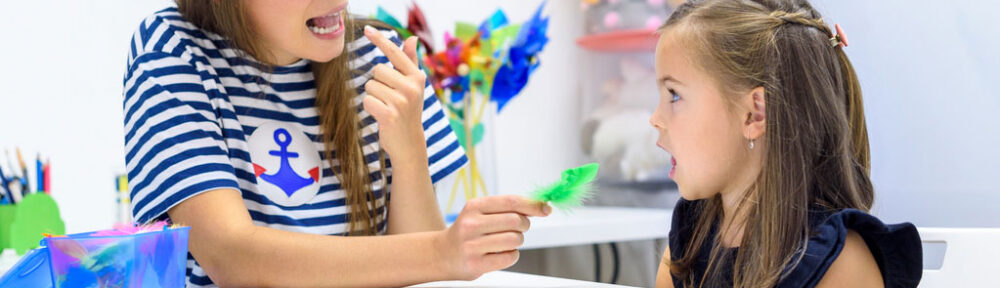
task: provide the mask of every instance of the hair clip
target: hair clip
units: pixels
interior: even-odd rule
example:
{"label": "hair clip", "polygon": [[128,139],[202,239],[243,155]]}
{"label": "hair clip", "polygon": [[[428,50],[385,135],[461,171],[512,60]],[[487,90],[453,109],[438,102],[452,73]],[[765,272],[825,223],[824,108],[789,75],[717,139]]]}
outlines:
{"label": "hair clip", "polygon": [[830,38],[831,47],[835,47],[839,45],[842,47],[847,47],[848,45],[848,41],[847,37],[845,33],[839,25],[840,24],[835,24],[835,35],[832,35],[834,36]]}

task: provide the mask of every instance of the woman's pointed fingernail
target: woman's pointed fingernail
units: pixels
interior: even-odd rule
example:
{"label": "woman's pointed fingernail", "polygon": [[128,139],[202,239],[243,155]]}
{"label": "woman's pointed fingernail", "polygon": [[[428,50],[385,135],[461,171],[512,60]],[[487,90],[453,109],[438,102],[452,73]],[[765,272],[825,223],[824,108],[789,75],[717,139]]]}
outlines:
{"label": "woman's pointed fingernail", "polygon": [[368,25],[367,24],[364,28],[365,32],[369,32],[372,33],[376,32],[375,30],[372,26]]}
{"label": "woman's pointed fingernail", "polygon": [[544,204],[543,211],[544,214],[547,215],[551,214],[552,210],[552,207],[550,205],[546,204]]}

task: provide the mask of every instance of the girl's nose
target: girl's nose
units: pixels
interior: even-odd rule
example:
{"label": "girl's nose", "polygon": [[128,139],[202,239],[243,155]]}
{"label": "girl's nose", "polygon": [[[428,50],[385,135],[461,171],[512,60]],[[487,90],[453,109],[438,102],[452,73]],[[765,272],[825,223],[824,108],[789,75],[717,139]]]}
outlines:
{"label": "girl's nose", "polygon": [[651,126],[655,128],[660,129],[662,128],[662,126],[657,120],[657,114],[654,113],[649,119],[649,122]]}

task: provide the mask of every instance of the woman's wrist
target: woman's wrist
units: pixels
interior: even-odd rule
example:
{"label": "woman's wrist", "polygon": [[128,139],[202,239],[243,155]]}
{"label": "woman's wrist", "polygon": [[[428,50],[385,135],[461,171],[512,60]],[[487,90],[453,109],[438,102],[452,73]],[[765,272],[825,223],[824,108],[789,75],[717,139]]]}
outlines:
{"label": "woman's wrist", "polygon": [[431,242],[433,247],[435,270],[440,271],[442,279],[449,280],[463,279],[458,267],[461,267],[455,259],[455,245],[449,242],[449,229],[444,229],[444,230],[429,232],[432,233]]}
{"label": "woman's wrist", "polygon": [[427,169],[429,165],[426,144],[425,145],[422,138],[418,144],[395,151],[387,151],[387,154],[392,164],[394,171],[411,169],[413,168],[421,169]]}

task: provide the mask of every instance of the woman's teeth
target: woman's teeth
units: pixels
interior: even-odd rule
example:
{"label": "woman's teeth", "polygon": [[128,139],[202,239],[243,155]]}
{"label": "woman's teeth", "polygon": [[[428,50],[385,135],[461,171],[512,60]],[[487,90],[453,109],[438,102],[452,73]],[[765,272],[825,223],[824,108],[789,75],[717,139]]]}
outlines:
{"label": "woman's teeth", "polygon": [[313,33],[322,34],[328,34],[339,30],[341,25],[341,12],[337,12],[330,15],[319,17],[312,18],[307,21],[307,26]]}

